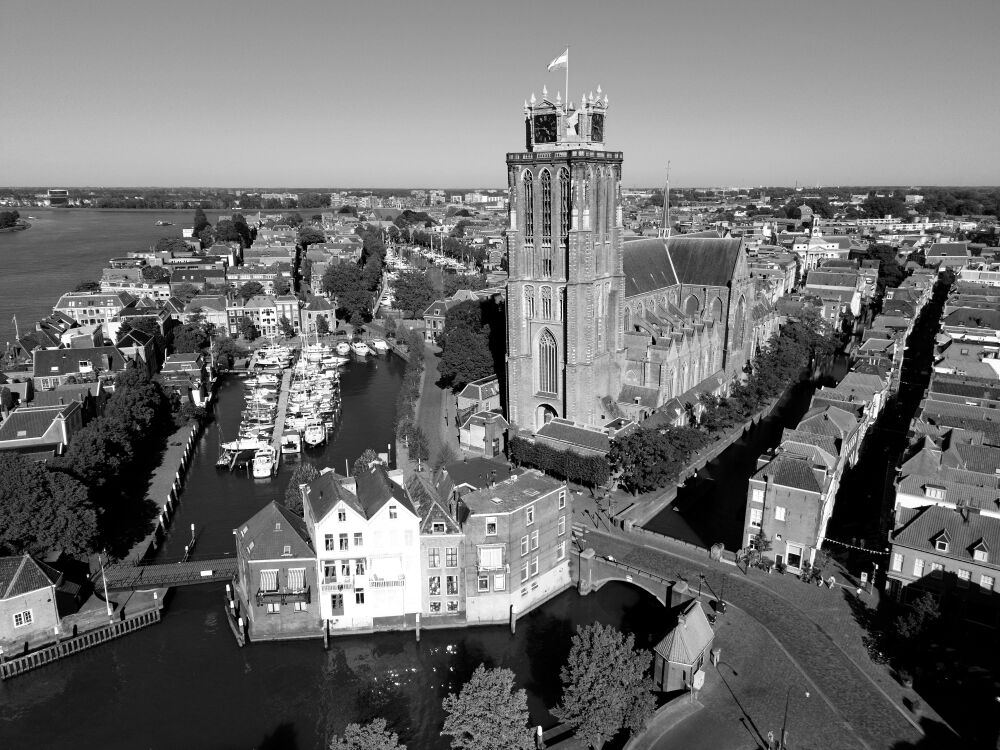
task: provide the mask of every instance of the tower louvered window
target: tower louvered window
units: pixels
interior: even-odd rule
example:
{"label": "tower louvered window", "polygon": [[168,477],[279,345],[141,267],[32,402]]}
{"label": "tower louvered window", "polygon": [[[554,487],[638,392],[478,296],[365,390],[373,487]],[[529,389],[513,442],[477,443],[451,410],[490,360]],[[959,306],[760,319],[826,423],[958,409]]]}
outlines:
{"label": "tower louvered window", "polygon": [[524,240],[526,244],[531,244],[534,240],[534,202],[533,179],[530,171],[526,171],[523,176],[525,209],[524,214]]}
{"label": "tower louvered window", "polygon": [[558,368],[556,340],[549,330],[544,330],[540,336],[538,345],[539,379],[539,388],[541,392],[554,394],[558,392],[557,386]]}
{"label": "tower louvered window", "polygon": [[543,275],[548,276],[552,275],[552,251],[551,247],[552,237],[552,184],[551,175],[547,170],[543,170],[541,174],[542,224],[542,248],[541,255]]}
{"label": "tower louvered window", "polygon": [[559,173],[560,199],[560,244],[564,249],[568,251],[569,243],[569,231],[571,226],[572,196],[569,171],[565,169],[561,169]]}
{"label": "tower louvered window", "polygon": [[550,286],[542,286],[540,291],[541,293],[541,304],[542,318],[546,320],[552,319],[552,290]]}
{"label": "tower louvered window", "polygon": [[531,284],[524,287],[524,312],[526,319],[530,319],[534,317],[535,307],[534,288]]}

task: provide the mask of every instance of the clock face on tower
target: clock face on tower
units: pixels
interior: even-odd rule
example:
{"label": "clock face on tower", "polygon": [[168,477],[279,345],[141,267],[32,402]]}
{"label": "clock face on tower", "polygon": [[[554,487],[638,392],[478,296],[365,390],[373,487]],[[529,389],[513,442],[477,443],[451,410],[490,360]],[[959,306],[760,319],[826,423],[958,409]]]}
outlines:
{"label": "clock face on tower", "polygon": [[602,142],[604,133],[604,114],[593,114],[591,117],[591,140],[597,142]]}
{"label": "clock face on tower", "polygon": [[543,114],[534,116],[534,142],[540,144],[554,143],[556,140],[556,130],[557,122],[555,114]]}

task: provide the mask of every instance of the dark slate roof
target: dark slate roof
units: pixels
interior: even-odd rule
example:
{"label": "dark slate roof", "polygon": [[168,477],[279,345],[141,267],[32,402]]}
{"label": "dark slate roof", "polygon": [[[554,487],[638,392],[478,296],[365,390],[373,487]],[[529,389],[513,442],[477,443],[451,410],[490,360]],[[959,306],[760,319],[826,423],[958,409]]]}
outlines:
{"label": "dark slate roof", "polygon": [[979,379],[966,379],[956,380],[951,378],[943,377],[939,374],[935,374],[932,378],[929,387],[929,392],[957,396],[1000,401],[1000,383]]}
{"label": "dark slate roof", "polygon": [[394,500],[412,512],[416,515],[416,511],[405,489],[389,478],[385,467],[381,464],[374,464],[365,471],[355,476],[357,491],[357,499],[363,509],[366,518],[371,518],[387,503]]}
{"label": "dark slate roof", "polygon": [[458,522],[449,512],[439,497],[430,479],[424,474],[414,474],[406,482],[406,489],[412,499],[420,520],[420,534],[432,534],[434,523],[444,523],[447,534],[461,534],[462,530]]}
{"label": "dark slate roof", "polygon": [[514,511],[534,502],[540,497],[560,488],[565,487],[565,483],[548,476],[536,470],[530,470],[498,484],[468,493],[462,496],[463,504],[474,514],[488,514],[496,512],[506,513]]}
{"label": "dark slate roof", "polygon": [[818,493],[822,492],[822,485],[811,462],[796,457],[780,454],[754,474],[754,478],[770,478],[774,483],[807,491]]}
{"label": "dark slate roof", "polygon": [[[303,519],[283,505],[272,501],[253,516],[238,529],[237,533],[239,545],[246,549],[253,543],[252,549],[248,550],[247,555],[250,559],[263,560],[273,560],[283,558],[310,558],[315,557],[306,523]],[[291,551],[287,554],[283,551],[286,546]]]}
{"label": "dark slate roof", "polygon": [[839,287],[843,288],[856,289],[858,280],[858,272],[848,273],[829,271],[814,270],[808,274],[806,286],[807,290],[810,286],[816,286]]}
{"label": "dark slate roof", "polygon": [[[930,551],[955,559],[973,562],[973,549],[984,542],[990,555],[988,564],[992,567],[1000,567],[1000,519],[968,511],[962,511],[937,505],[929,505],[918,508],[901,508],[898,519],[898,525],[891,535],[892,542],[914,549]],[[936,551],[934,541],[944,532],[949,536],[949,549],[947,553]],[[978,566],[986,563],[976,562]]]}
{"label": "dark slate roof", "polygon": [[459,461],[455,461],[447,464],[436,483],[439,495],[446,496],[450,493],[449,483],[454,487],[465,487],[482,488],[487,486],[492,482],[501,482],[511,477],[514,472],[509,464],[501,460],[474,457]]}
{"label": "dark slate roof", "polygon": [[658,238],[646,238],[641,240],[625,243],[623,251],[623,266],[625,277],[625,297],[633,296],[676,285],[678,281],[672,266],[663,240]]}
{"label": "dark slate roof", "polygon": [[952,311],[946,316],[943,322],[944,325],[981,328],[1000,329],[1000,310],[965,308],[960,308]]}
{"label": "dark slate roof", "polygon": [[59,573],[47,565],[35,560],[30,556],[26,554],[21,556],[0,557],[0,600],[8,599],[50,586],[58,584],[60,577]]}
{"label": "dark slate roof", "polygon": [[[8,417],[0,426],[0,441],[35,439],[42,437],[60,414],[66,416],[81,407],[75,400],[63,405],[20,407],[11,412]],[[23,431],[25,435],[18,435]]]}
{"label": "dark slate roof", "polygon": [[[50,377],[54,375],[75,374],[80,371],[79,361],[89,361],[95,370],[106,371],[117,371],[125,369],[125,359],[119,350],[113,346],[102,346],[83,349],[50,349],[38,350],[34,352],[34,368],[33,373],[35,377]],[[106,358],[110,367],[105,363]]]}
{"label": "dark slate roof", "polygon": [[962,242],[953,242],[949,243],[937,243],[933,244],[926,254],[926,258],[939,257],[969,257],[969,252],[968,243]]}
{"label": "dark slate roof", "polygon": [[683,236],[672,238],[669,243],[669,248],[679,283],[703,286],[725,286],[731,281],[742,244],[742,240],[733,238],[720,239],[698,238],[688,238]]}
{"label": "dark slate roof", "polygon": [[59,406],[62,398],[62,405],[74,401],[82,402],[89,398],[100,398],[104,386],[99,382],[79,384],[65,384],[57,387],[53,390],[41,391],[35,391],[31,406]]}

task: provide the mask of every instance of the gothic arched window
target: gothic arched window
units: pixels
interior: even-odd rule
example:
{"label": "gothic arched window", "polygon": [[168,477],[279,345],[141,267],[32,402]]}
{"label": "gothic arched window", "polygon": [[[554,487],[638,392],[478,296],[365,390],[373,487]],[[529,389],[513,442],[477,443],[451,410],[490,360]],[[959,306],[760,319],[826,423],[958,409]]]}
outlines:
{"label": "gothic arched window", "polygon": [[551,287],[546,285],[540,288],[541,302],[541,310],[542,318],[546,320],[552,320],[552,291]]}
{"label": "gothic arched window", "polygon": [[554,394],[558,393],[558,365],[556,340],[550,331],[546,329],[541,332],[538,343],[539,383],[539,388],[541,392]]}
{"label": "gothic arched window", "polygon": [[533,243],[534,237],[534,201],[533,178],[531,172],[526,170],[523,175],[525,208],[524,217],[524,239],[525,243]]}
{"label": "gothic arched window", "polygon": [[694,317],[698,315],[700,307],[699,301],[695,295],[690,295],[685,302],[685,314],[691,317]]}
{"label": "gothic arched window", "polygon": [[559,320],[563,320],[565,317],[565,287],[559,287],[558,292],[558,308],[556,313]]}
{"label": "gothic arched window", "polygon": [[632,314],[630,308],[626,307],[624,310],[624,329],[626,332],[630,332],[632,327],[631,320],[631,316]]}
{"label": "gothic arched window", "polygon": [[530,319],[534,317],[535,302],[534,297],[534,287],[530,285],[524,286],[524,313],[526,318]]}
{"label": "gothic arched window", "polygon": [[542,274],[548,276],[552,274],[551,238],[552,234],[552,183],[551,176],[548,170],[543,170],[540,175],[542,208]]}
{"label": "gothic arched window", "polygon": [[568,248],[569,232],[571,224],[572,202],[572,197],[569,171],[563,168],[559,170],[560,207],[560,243],[564,248]]}

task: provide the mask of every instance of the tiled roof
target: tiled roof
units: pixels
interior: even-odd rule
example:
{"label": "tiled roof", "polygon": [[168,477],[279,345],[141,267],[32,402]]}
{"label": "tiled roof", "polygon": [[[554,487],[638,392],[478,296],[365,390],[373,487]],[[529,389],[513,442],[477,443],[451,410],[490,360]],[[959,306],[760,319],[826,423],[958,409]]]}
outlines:
{"label": "tiled roof", "polygon": [[[983,543],[990,558],[987,563],[975,561],[975,565],[987,565],[994,568],[1000,568],[1000,519],[982,514],[935,505],[930,505],[919,508],[900,510],[897,528],[891,534],[891,539],[894,543],[913,549],[928,551],[962,561],[973,562],[973,550]],[[936,550],[935,543],[942,532],[947,534],[949,547],[947,553]]]}
{"label": "tiled roof", "polygon": [[[284,558],[310,558],[315,557],[306,523],[303,519],[283,505],[272,501],[237,529],[238,544],[245,550],[253,543],[252,547],[247,554],[250,559],[259,560],[274,560]],[[285,552],[286,546],[290,552]]]}
{"label": "tiled roof", "polygon": [[786,442],[812,445],[818,447],[832,456],[837,456],[839,453],[836,440],[832,437],[793,429],[786,429],[782,434],[782,446]]}
{"label": "tiled roof", "polygon": [[1000,329],[1000,310],[995,310],[971,308],[959,308],[950,312],[943,321],[943,325],[974,328]]}
{"label": "tiled roof", "polygon": [[[898,483],[898,492],[919,497],[926,496],[926,489],[928,485],[936,487],[944,487],[947,491],[947,502],[956,505],[961,505],[973,508],[996,511],[1000,508],[1000,490],[996,487],[984,487],[950,481],[945,473],[936,473],[929,475],[914,474],[903,478]],[[932,502],[929,498],[928,503]]]}
{"label": "tiled roof", "polygon": [[753,476],[762,479],[768,478],[774,483],[811,492],[820,493],[823,489],[822,480],[818,478],[817,473],[811,462],[800,458],[783,454],[778,454],[766,465],[757,471]]}
{"label": "tiled roof", "polygon": [[80,373],[80,362],[85,361],[89,362],[95,371],[117,372],[125,368],[125,359],[119,350],[113,346],[102,346],[83,349],[50,349],[38,350],[34,352],[34,368],[33,373],[35,377],[49,377],[63,375]]}
{"label": "tiled roof", "polygon": [[481,400],[489,398],[499,393],[499,386],[498,379],[495,375],[486,377],[470,382],[459,394],[460,397],[474,400]]}
{"label": "tiled roof", "polygon": [[693,666],[713,641],[714,632],[706,616],[699,600],[695,599],[686,604],[677,624],[654,648],[654,652],[669,662]]}
{"label": "tiled roof", "polygon": [[416,515],[416,511],[405,489],[388,477],[385,467],[381,464],[374,464],[365,471],[355,475],[358,501],[363,509],[366,518],[371,518],[387,503],[394,500]]}
{"label": "tiled roof", "polygon": [[420,521],[420,533],[425,534],[433,533],[433,524],[438,523],[443,523],[447,534],[461,534],[462,530],[457,520],[450,514],[438,495],[430,479],[424,474],[413,474],[406,482],[406,488],[412,500]]}
{"label": "tiled roof", "polygon": [[1000,383],[993,381],[988,381],[980,379],[971,380],[965,379],[953,379],[936,373],[931,379],[928,390],[932,393],[1000,401]]}
{"label": "tiled roof", "polygon": [[927,252],[925,257],[929,258],[936,257],[970,257],[968,243],[962,242],[952,242],[950,243],[934,243]]}
{"label": "tiled roof", "polygon": [[67,399],[68,403],[63,405],[20,407],[12,411],[0,426],[0,441],[9,441],[35,439],[41,438],[49,429],[58,416],[62,415],[67,417],[74,411],[81,407],[78,402]]}
{"label": "tiled roof", "polygon": [[[487,487],[491,482],[501,482],[509,478],[515,473],[505,461],[480,457],[474,457],[459,461],[452,462],[446,465],[442,475],[442,480],[446,477],[453,487],[460,487],[464,486],[478,488]],[[447,481],[438,481],[437,486],[440,494],[441,488]]]}
{"label": "tiled roof", "polygon": [[25,554],[21,556],[0,557],[0,600],[11,598],[53,585],[57,585],[61,576],[58,572],[47,565],[35,560],[29,555]]}
{"label": "tiled roof", "polygon": [[609,438],[606,433],[579,426],[569,420],[554,418],[537,430],[537,434],[553,440],[564,442],[572,446],[578,446],[598,451],[607,452],[610,448]]}
{"label": "tiled roof", "polygon": [[823,286],[824,287],[846,288],[852,290],[857,289],[858,276],[857,272],[849,273],[830,271],[812,270],[808,275],[806,288]]}
{"label": "tiled roof", "polygon": [[628,404],[636,404],[650,408],[656,408],[658,405],[659,391],[655,388],[646,387],[635,385],[624,385],[621,389],[620,393],[617,399],[619,403]]}
{"label": "tiled roof", "polygon": [[857,420],[849,413],[839,408],[827,406],[815,410],[810,409],[805,418],[801,420],[796,429],[808,431],[812,431],[842,439],[846,438],[857,425]]}

